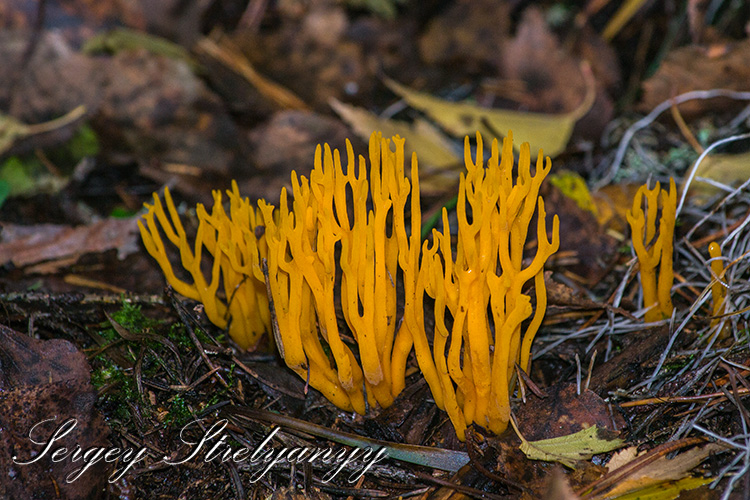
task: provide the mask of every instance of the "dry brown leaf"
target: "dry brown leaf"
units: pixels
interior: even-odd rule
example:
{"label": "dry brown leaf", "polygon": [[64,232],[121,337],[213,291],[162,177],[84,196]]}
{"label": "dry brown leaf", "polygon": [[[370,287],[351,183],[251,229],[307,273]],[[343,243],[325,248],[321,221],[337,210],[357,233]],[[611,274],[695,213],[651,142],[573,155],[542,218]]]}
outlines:
{"label": "dry brown leaf", "polygon": [[[643,87],[644,92],[639,109],[648,112],[663,102],[685,92],[697,90],[724,89],[742,91],[747,90],[750,79],[750,40],[746,40],[724,44],[719,51],[696,45],[692,45],[676,49],[669,53],[653,76],[644,82]],[[679,105],[680,113],[687,116],[705,112],[715,112],[718,106],[725,106],[720,99],[696,99]],[[724,101],[733,106],[737,106],[737,101]]]}
{"label": "dry brown leaf", "polygon": [[624,465],[630,462],[638,456],[638,446],[631,446],[626,448],[619,450],[614,453],[612,457],[606,465],[608,472],[611,472]]}
{"label": "dry brown leaf", "polygon": [[[65,265],[71,258],[78,257],[87,253],[99,253],[114,249],[118,250],[118,257],[122,259],[139,250],[139,239],[135,218],[125,219],[110,218],[85,226],[76,227],[52,224],[43,224],[31,226],[23,226],[4,223],[0,224],[0,265],[11,263],[17,267],[22,267],[46,261],[59,260]],[[47,268],[48,272],[57,271],[57,267]]]}
{"label": "dry brown leaf", "polygon": [[567,269],[589,280],[595,281],[601,278],[602,273],[606,273],[609,265],[608,261],[615,253],[618,243],[597,221],[595,216],[588,211],[581,209],[577,203],[565,195],[556,186],[548,186],[542,190],[548,213],[566,214],[560,221],[560,251],[556,257],[566,264]]}
{"label": "dry brown leaf", "polygon": [[511,26],[512,7],[510,2],[491,0],[473,0],[467,1],[452,2],[439,14],[430,20],[418,42],[419,51],[423,61],[431,66],[444,64],[457,74],[471,74],[480,72],[485,68],[501,65],[502,53],[498,50],[508,38]]}
{"label": "dry brown leaf", "polygon": [[[571,434],[580,431],[582,427],[591,427],[596,426],[601,429],[606,428],[617,430],[625,427],[625,422],[619,414],[613,416],[608,405],[603,399],[593,392],[588,390],[582,390],[580,396],[577,392],[576,384],[561,383],[546,388],[547,397],[542,399],[535,396],[529,396],[526,403],[517,406],[514,410],[521,433],[530,441],[536,441],[554,438]],[[544,415],[545,419],[540,419],[538,415]]]}
{"label": "dry brown leaf", "polygon": [[[0,467],[12,480],[0,480],[0,498],[60,498],[80,500],[97,497],[104,489],[109,472],[104,461],[89,464],[92,468],[78,481],[65,480],[81,465],[67,460],[33,460],[43,449],[38,439],[53,435],[54,430],[70,419],[74,419],[76,424],[66,435],[60,436],[52,451],[63,445],[72,451],[77,446],[84,450],[108,445],[109,428],[94,407],[96,394],[90,383],[90,369],[86,357],[69,342],[61,339],[39,340],[0,325],[0,355],[3,365],[0,375],[0,391],[2,395],[2,411],[0,417]],[[28,438],[33,427],[36,443]],[[29,460],[33,461],[25,465],[18,465]]]}

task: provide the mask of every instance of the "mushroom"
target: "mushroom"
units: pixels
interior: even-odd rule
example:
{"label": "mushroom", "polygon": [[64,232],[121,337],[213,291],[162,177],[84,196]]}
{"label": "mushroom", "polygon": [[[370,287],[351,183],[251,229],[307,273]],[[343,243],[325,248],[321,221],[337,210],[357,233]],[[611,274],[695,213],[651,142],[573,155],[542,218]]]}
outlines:
{"label": "mushroom", "polygon": [[[397,282],[401,275],[408,294],[417,275],[420,218],[418,183],[412,188],[404,173],[404,140],[394,136],[395,151],[390,148],[391,141],[373,133],[369,145],[369,170],[363,156],[356,163],[351,144],[347,142],[347,169],[343,170],[338,150],[317,147],[314,167],[309,179],[292,174],[293,200],[291,211],[287,203],[287,191],[283,190],[277,214],[271,205],[261,202],[268,252],[269,286],[276,311],[283,355],[287,364],[341,408],[365,412],[365,392],[369,405],[389,406],[403,387],[405,360],[411,347],[402,343],[394,351],[394,340],[397,321]],[[335,293],[338,289],[344,320],[353,337],[360,360],[355,355],[352,343],[345,342],[345,331],[337,321]],[[411,195],[412,218],[407,225],[404,207]],[[412,156],[412,175],[416,179],[417,161]],[[414,234],[407,236],[407,226]]]}
{"label": "mushroom", "polygon": [[[671,316],[673,311],[671,299],[671,288],[674,280],[673,265],[673,245],[676,210],[676,191],[674,179],[670,178],[670,192],[660,189],[660,182],[656,183],[654,189],[648,189],[647,185],[641,186],[636,193],[631,210],[627,212],[626,217],[631,227],[633,247],[639,262],[641,283],[643,294],[644,307],[648,309],[645,314],[645,321],[654,322]],[[659,198],[661,201],[661,214],[658,237],[656,233],[656,220],[658,213]],[[646,213],[642,208],[644,197],[646,201]],[[646,248],[657,237],[650,250]],[[659,266],[657,283],[657,266]]]}
{"label": "mushroom", "polygon": [[[254,349],[265,331],[270,330],[270,313],[259,263],[266,250],[263,237],[256,238],[254,229],[259,222],[259,216],[246,198],[240,198],[237,184],[233,182],[231,191],[227,191],[230,201],[230,216],[224,211],[221,192],[213,191],[214,204],[210,215],[201,203],[195,208],[199,223],[192,249],[168,188],[163,192],[169,218],[158,195],[154,193],[154,204],[143,204],[149,210],[138,223],[144,246],[161,267],[167,281],[178,293],[202,303],[207,319],[221,328],[227,328],[231,338],[243,349]],[[192,283],[187,282],[177,276],[169,260],[167,249],[161,236],[161,231],[178,250],[182,266],[192,276]],[[206,279],[201,268],[202,261],[207,254],[212,259],[210,281]],[[220,281],[223,286],[223,297],[218,296]]]}
{"label": "mushroom", "polygon": [[[433,230],[433,243],[424,247],[418,285],[434,299],[435,326],[433,351],[427,368],[437,370],[438,382],[428,380],[437,404],[447,411],[460,440],[465,439],[465,427],[473,422],[497,434],[506,429],[510,416],[510,393],[513,387],[513,372],[516,364],[528,371],[531,345],[546,310],[546,290],[544,286],[543,265],[559,247],[559,219],[554,216],[551,242],[547,236],[544,202],[539,193],[541,183],[551,169],[550,159],[539,154],[535,174],[530,173],[530,150],[527,143],[521,145],[517,178],[513,176],[513,144],[510,132],[503,142],[502,155],[498,154],[498,140],[492,142],[491,156],[485,168],[481,135],[477,134],[477,161],[472,160],[468,136],[465,141],[466,173],[461,175],[457,207],[458,231],[455,258],[452,249],[448,213],[443,209],[443,231]],[[531,262],[524,266],[523,254],[531,218],[537,212],[537,251]],[[531,298],[523,292],[523,286],[533,278],[535,283],[536,311],[531,305]],[[414,303],[415,315],[421,316],[422,301]],[[418,361],[424,347],[414,343]],[[530,316],[531,320],[524,330],[522,323]],[[453,320],[450,329],[445,320],[446,316]],[[420,368],[425,371],[426,366],[420,361]],[[422,360],[430,353],[422,352]]]}

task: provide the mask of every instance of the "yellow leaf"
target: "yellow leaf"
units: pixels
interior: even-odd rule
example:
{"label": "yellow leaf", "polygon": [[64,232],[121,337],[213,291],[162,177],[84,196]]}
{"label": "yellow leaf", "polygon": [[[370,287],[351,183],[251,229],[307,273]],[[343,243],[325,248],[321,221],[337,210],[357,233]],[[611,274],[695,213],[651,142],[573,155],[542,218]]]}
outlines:
{"label": "yellow leaf", "polygon": [[333,98],[329,103],[339,116],[351,126],[355,133],[364,140],[368,140],[373,130],[381,131],[384,137],[388,137],[398,135],[405,138],[405,155],[408,162],[412,153],[416,152],[419,159],[420,187],[423,193],[430,194],[442,193],[450,189],[454,189],[458,182],[459,174],[451,172],[453,168],[464,168],[462,156],[457,155],[451,146],[451,141],[442,132],[425,120],[416,120],[411,124],[406,122],[382,118],[364,109],[345,104]]}
{"label": "yellow leaf", "polygon": [[562,170],[554,174],[550,175],[549,180],[551,184],[555,186],[567,197],[574,201],[581,209],[589,212],[598,217],[598,210],[586,183],[584,179],[577,173],[567,170]]}
{"label": "yellow leaf", "polygon": [[[653,494],[663,495],[670,491],[676,493],[675,496],[653,496],[654,499],[661,499],[676,498],[680,490],[674,488],[683,480],[696,478],[686,478],[690,472],[712,453],[718,453],[726,448],[720,444],[711,443],[704,446],[694,448],[669,459],[665,456],[660,457],[649,465],[631,474],[618,483],[612,490],[607,493],[606,498],[636,498],[630,495],[636,492],[643,492],[653,488]],[[692,489],[712,480],[699,480],[705,481],[688,488],[681,489]],[[649,496],[639,496],[638,498],[653,498]]]}
{"label": "yellow leaf", "polygon": [[731,187],[735,187],[750,178],[750,152],[736,154],[711,154],[705,157],[697,167],[694,165],[689,176],[694,176],[694,180],[690,184],[688,193],[696,204],[702,204],[708,201],[710,197],[720,192],[719,188],[699,179],[700,178],[708,179]]}
{"label": "yellow leaf", "polygon": [[528,142],[533,156],[541,149],[547,155],[553,157],[564,150],[571,136],[575,123],[591,109],[595,98],[595,83],[588,64],[582,64],[582,70],[587,83],[587,93],[581,105],[573,111],[563,114],[547,114],[498,109],[483,108],[467,102],[453,102],[440,99],[428,94],[415,91],[392,80],[386,78],[385,83],[392,91],[400,96],[411,106],[423,112],[451,134],[460,137],[468,135],[473,136],[477,131],[492,136],[511,130],[517,143]]}
{"label": "yellow leaf", "polygon": [[656,483],[643,488],[629,491],[625,494],[613,496],[610,493],[603,497],[597,497],[609,500],[672,500],[678,498],[682,491],[690,490],[698,488],[713,481],[713,478],[689,477],[676,481],[669,481]]}

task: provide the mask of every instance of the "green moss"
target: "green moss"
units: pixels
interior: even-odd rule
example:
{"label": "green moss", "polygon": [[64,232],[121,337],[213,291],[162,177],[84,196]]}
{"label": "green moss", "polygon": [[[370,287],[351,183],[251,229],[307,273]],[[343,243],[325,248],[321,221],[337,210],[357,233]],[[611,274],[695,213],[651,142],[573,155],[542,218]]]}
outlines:
{"label": "green moss", "polygon": [[[210,393],[210,398],[202,395],[199,399],[193,391],[176,394],[172,391],[155,391],[142,394],[138,392],[132,367],[142,352],[140,372],[144,380],[161,381],[166,384],[180,385],[185,382],[179,380],[179,367],[174,354],[164,341],[156,340],[153,335],[163,336],[171,341],[179,351],[193,351],[195,347],[186,327],[178,323],[171,324],[145,316],[139,305],[134,304],[123,298],[121,309],[111,314],[112,320],[139,338],[132,341],[125,340],[115,330],[108,321],[101,323],[98,334],[105,344],[117,342],[112,348],[129,358],[132,363],[123,369],[110,356],[111,351],[106,349],[92,359],[92,384],[101,394],[97,405],[108,418],[116,419],[129,428],[140,422],[160,420],[169,428],[178,428],[195,419],[194,412],[225,400],[228,390],[220,386]],[[233,368],[224,376],[230,387],[236,385],[237,378]],[[195,330],[199,339],[207,343],[210,339],[201,330]],[[132,415],[136,410],[139,416],[137,420]]]}
{"label": "green moss", "polygon": [[161,322],[145,317],[143,314],[140,306],[123,299],[122,305],[122,309],[111,316],[116,322],[133,333],[143,333],[156,327]]}
{"label": "green moss", "polygon": [[680,356],[667,361],[663,364],[662,370],[666,373],[673,373],[679,371],[692,362],[696,355]]}
{"label": "green moss", "polygon": [[143,409],[148,407],[146,402],[141,398],[132,375],[119,366],[113,363],[105,355],[100,355],[93,361],[101,362],[101,366],[94,370],[91,375],[91,382],[94,388],[98,391],[107,386],[111,386],[109,390],[101,396],[98,402],[99,406],[112,417],[124,422],[130,421],[131,417],[130,409],[131,405],[138,405]]}
{"label": "green moss", "polygon": [[164,421],[165,424],[171,427],[181,427],[193,420],[194,416],[190,410],[189,406],[182,395],[177,395],[169,400],[169,408],[168,413]]}
{"label": "green moss", "polygon": [[[186,331],[184,325],[175,323],[171,325],[167,332],[167,338],[174,342],[177,346],[181,348],[188,349],[195,348],[192,340]],[[198,338],[201,339],[200,335]]]}

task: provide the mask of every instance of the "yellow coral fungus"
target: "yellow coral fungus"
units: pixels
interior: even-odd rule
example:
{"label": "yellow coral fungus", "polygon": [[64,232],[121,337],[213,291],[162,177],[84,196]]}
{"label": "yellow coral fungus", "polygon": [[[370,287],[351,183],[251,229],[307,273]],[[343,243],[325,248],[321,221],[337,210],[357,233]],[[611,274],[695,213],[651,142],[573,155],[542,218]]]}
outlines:
{"label": "yellow coral fungus", "polygon": [[[547,309],[543,265],[559,246],[559,221],[555,215],[551,241],[548,237],[544,204],[538,190],[552,167],[540,154],[532,176],[529,144],[521,145],[518,174],[514,176],[512,135],[503,140],[502,156],[493,140],[491,156],[485,167],[481,135],[474,160],[467,137],[465,145],[466,173],[461,176],[457,207],[458,241],[454,257],[447,211],[443,211],[443,232],[433,231],[432,245],[420,239],[421,214],[416,154],[411,157],[411,182],[404,173],[404,139],[371,135],[368,164],[364,157],[355,158],[351,145],[347,143],[347,169],[343,169],[339,151],[318,147],[310,179],[292,174],[292,202],[283,189],[278,209],[261,199],[258,214],[238,193],[236,183],[229,192],[230,216],[223,211],[220,193],[215,192],[212,213],[198,205],[199,225],[194,245],[190,246],[169,192],[165,190],[167,212],[156,194],[140,227],[144,243],[177,291],[204,304],[207,317],[222,328],[229,322],[229,333],[243,347],[253,347],[261,333],[271,329],[271,310],[278,348],[287,365],[340,408],[365,413],[367,403],[387,407],[405,386],[405,365],[412,348],[437,405],[446,410],[462,441],[466,425],[474,422],[494,432],[503,432],[509,420],[514,366],[529,369],[531,344]],[[169,261],[161,233],[179,250],[183,267],[192,275],[192,284],[177,277]],[[524,265],[523,254],[531,221],[536,214],[537,243],[535,256]],[[434,299],[435,325],[432,349],[425,328],[425,293]],[[537,309],[522,289],[533,278]],[[212,258],[210,280],[203,275],[201,262]],[[256,239],[255,229],[262,225],[264,232]],[[225,298],[216,298],[221,283]],[[339,304],[343,319],[336,317]]]}
{"label": "yellow coral fungus", "polygon": [[[468,136],[465,143],[465,160],[467,172],[461,176],[457,206],[458,240],[454,258],[447,211],[443,210],[443,231],[433,230],[433,244],[424,246],[418,285],[435,300],[435,329],[433,353],[419,352],[426,348],[414,342],[422,371],[436,369],[439,381],[429,383],[437,404],[446,410],[460,439],[464,439],[466,426],[474,422],[496,433],[505,430],[510,417],[509,401],[514,367],[517,362],[525,371],[529,368],[531,344],[546,311],[546,293],[543,274],[544,263],[559,247],[559,220],[554,216],[551,242],[547,236],[544,203],[539,193],[541,183],[551,169],[550,159],[544,160],[540,151],[534,176],[530,170],[530,151],[527,143],[521,145],[517,179],[513,175],[513,155],[512,134],[505,138],[500,156],[497,141],[493,141],[491,156],[485,168],[481,136],[477,134],[477,161],[472,160]],[[537,212],[537,253],[528,265],[523,266],[523,253],[530,223]],[[523,287],[532,277],[535,283],[536,311],[531,307],[531,298],[522,292]],[[413,314],[421,317],[423,304],[418,300],[412,305],[416,310]],[[531,320],[524,330],[522,323],[530,316]],[[452,318],[452,326],[447,326],[446,317]],[[425,366],[420,359],[432,358]]]}
{"label": "yellow coral fungus", "polygon": [[[223,209],[221,192],[213,191],[214,204],[210,215],[200,203],[196,211],[199,221],[196,237],[192,249],[172,199],[169,189],[165,188],[164,197],[169,218],[158,195],[154,194],[154,205],[145,204],[148,211],[138,223],[144,245],[149,253],[160,265],[168,282],[178,293],[202,303],[207,317],[210,321],[221,328],[229,327],[229,335],[242,349],[254,349],[264,332],[270,328],[270,316],[260,263],[266,252],[264,240],[256,238],[255,229],[259,224],[259,216],[246,198],[241,198],[235,182],[231,191],[227,191],[230,201],[230,217]],[[192,276],[192,283],[188,283],[177,276],[169,260],[167,251],[158,226],[171,243],[178,248],[183,268]],[[212,258],[210,280],[206,279],[201,268],[205,251]],[[217,295],[221,283],[223,290],[223,299]]]}
{"label": "yellow coral fungus", "polygon": [[[640,187],[634,198],[632,209],[625,215],[631,227],[633,246],[640,265],[640,276],[643,293],[644,307],[649,308],[644,316],[647,322],[659,321],[672,315],[671,288],[674,280],[673,267],[673,245],[676,209],[676,191],[674,179],[670,179],[670,191],[661,190],[659,181],[653,189],[648,189],[646,185]],[[659,204],[661,198],[661,214],[658,237],[656,233],[656,221]],[[644,197],[646,201],[646,213],[642,208]],[[656,269],[659,265],[658,278]],[[653,243],[650,250],[646,248]]]}
{"label": "yellow coral fungus", "polygon": [[[278,213],[267,203],[259,202],[266,228],[269,288],[278,320],[280,344],[287,365],[341,408],[365,413],[365,391],[370,405],[389,406],[403,386],[404,375],[392,365],[394,335],[397,323],[397,282],[401,275],[408,291],[418,274],[419,224],[419,193],[416,180],[413,190],[404,174],[404,140],[394,136],[395,152],[391,149],[389,140],[373,133],[369,149],[369,179],[364,156],[356,163],[351,144],[347,143],[347,167],[345,173],[337,150],[317,148],[314,167],[309,179],[292,174],[293,198],[291,211],[288,206],[286,189],[282,193]],[[360,366],[337,321],[335,291],[340,291],[340,301],[344,319],[358,346]],[[408,226],[405,216],[405,204],[410,195],[412,217]],[[412,156],[412,176],[416,179],[416,158]],[[399,355],[405,360],[409,346]],[[407,226],[417,235],[407,236]]]}

